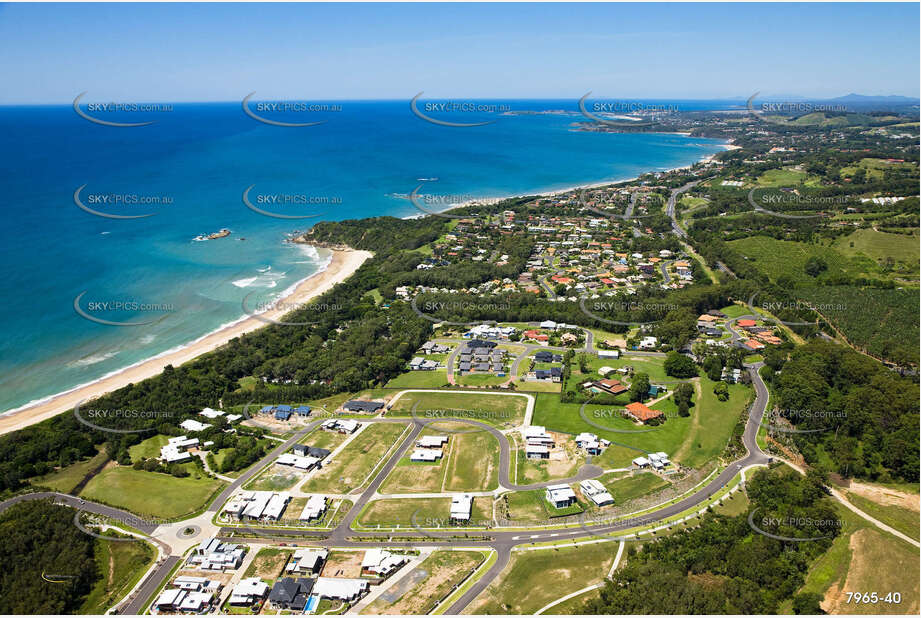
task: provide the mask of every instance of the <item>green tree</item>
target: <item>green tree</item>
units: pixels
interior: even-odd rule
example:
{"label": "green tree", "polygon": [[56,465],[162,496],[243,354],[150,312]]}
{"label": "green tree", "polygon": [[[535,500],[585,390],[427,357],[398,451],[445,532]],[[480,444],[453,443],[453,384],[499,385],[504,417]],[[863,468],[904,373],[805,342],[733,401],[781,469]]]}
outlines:
{"label": "green tree", "polygon": [[721,381],[714,385],[713,391],[719,401],[727,401],[729,398],[729,392],[728,387],[726,383]]}
{"label": "green tree", "polygon": [[828,269],[828,264],[823,258],[816,256],[811,256],[806,262],[804,266],[804,270],[810,277],[817,277]]}
{"label": "green tree", "polygon": [[667,375],[679,378],[690,378],[698,375],[698,369],[694,362],[687,356],[674,351],[669,353],[664,363],[664,368]]}
{"label": "green tree", "polygon": [[636,373],[633,377],[628,394],[630,401],[635,402],[639,402],[643,401],[647,398],[650,385],[649,375],[645,373]]}

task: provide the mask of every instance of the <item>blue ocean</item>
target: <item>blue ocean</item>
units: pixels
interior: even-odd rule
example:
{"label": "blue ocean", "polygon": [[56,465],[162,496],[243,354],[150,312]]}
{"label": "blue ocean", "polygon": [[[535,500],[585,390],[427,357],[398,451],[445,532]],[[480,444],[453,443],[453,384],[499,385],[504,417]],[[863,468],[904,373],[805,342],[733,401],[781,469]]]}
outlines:
{"label": "blue ocean", "polygon": [[[0,157],[8,223],[0,228],[5,303],[0,304],[0,411],[7,411],[72,388],[194,340],[245,315],[243,305],[257,309],[327,265],[329,252],[284,242],[288,235],[320,221],[387,215],[405,217],[421,214],[406,197],[421,184],[418,194],[432,196],[433,209],[474,198],[501,197],[549,191],[687,165],[724,149],[721,141],[670,134],[619,134],[576,131],[573,124],[583,120],[574,101],[507,101],[512,110],[543,112],[530,114],[498,113],[493,110],[425,111],[427,115],[459,124],[491,123],[472,127],[443,126],[416,117],[406,101],[329,102],[315,110],[249,105],[263,118],[312,126],[280,126],[261,122],[245,114],[240,103],[181,104],[153,111],[127,109],[86,112],[111,123],[155,122],[135,127],[104,126],[80,117],[71,106],[0,107]],[[680,102],[683,109],[731,108],[726,102]],[[229,236],[200,240],[224,228]],[[248,188],[249,205],[241,198]]]}

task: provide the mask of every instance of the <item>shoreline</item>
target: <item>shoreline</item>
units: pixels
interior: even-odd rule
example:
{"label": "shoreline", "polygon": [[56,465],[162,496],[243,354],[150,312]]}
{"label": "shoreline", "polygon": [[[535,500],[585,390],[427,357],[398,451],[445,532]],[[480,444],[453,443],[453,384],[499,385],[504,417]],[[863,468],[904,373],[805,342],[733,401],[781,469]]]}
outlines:
{"label": "shoreline", "polygon": [[223,345],[232,339],[267,325],[265,319],[276,319],[291,311],[290,304],[306,302],[324,293],[353,274],[372,254],[366,251],[339,249],[326,249],[331,251],[331,256],[325,268],[294,284],[273,302],[285,301],[282,308],[272,308],[258,314],[260,318],[245,314],[240,318],[187,343],[65,391],[5,412],[0,415],[0,435],[15,431],[47,419],[69,410],[85,399],[91,399],[159,374],[167,364],[177,367]]}
{"label": "shoreline", "polygon": [[[548,191],[526,193],[501,197],[488,197],[478,198],[451,205],[447,208],[437,212],[441,213],[448,212],[454,209],[477,205],[492,205],[505,200],[527,197],[553,197],[581,189],[591,189],[609,186],[622,183],[636,181],[640,176],[635,176],[630,178],[607,180],[571,186],[566,188]],[[719,152],[703,157],[691,164],[652,172],[643,172],[643,174],[652,173],[666,173],[691,168],[694,164],[712,161]],[[740,150],[742,147],[735,145],[730,138],[720,145],[725,151]],[[417,219],[432,215],[421,213],[402,217],[400,219],[407,220]],[[663,134],[689,136],[689,133],[672,132]]]}

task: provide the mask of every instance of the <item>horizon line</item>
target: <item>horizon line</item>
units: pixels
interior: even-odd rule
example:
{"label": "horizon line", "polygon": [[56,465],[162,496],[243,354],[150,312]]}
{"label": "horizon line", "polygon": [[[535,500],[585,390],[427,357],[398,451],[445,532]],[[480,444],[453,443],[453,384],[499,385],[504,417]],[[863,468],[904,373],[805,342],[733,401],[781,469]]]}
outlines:
{"label": "horizon line", "polygon": [[[789,101],[826,101],[854,96],[871,99],[899,98],[921,103],[921,98],[897,94],[879,95],[863,95],[852,92],[844,95],[830,96],[796,95],[772,95],[758,96],[756,100],[764,100],[772,97]],[[665,100],[711,102],[716,101],[747,101],[751,96],[740,95],[707,97],[643,96],[623,96],[619,97],[602,95],[591,99],[602,100]],[[538,97],[530,96],[524,97],[462,96],[449,95],[427,98],[425,100],[440,101],[459,99],[479,101],[578,101],[580,97],[564,97],[552,96]],[[101,99],[91,102],[100,103],[169,104],[222,104],[227,103],[240,104],[245,95],[238,99],[184,100]],[[413,96],[403,98],[286,98],[270,97],[263,99],[252,99],[256,101],[307,101],[330,102],[409,102]],[[60,101],[0,102],[0,107],[29,106],[73,106],[73,99]]]}

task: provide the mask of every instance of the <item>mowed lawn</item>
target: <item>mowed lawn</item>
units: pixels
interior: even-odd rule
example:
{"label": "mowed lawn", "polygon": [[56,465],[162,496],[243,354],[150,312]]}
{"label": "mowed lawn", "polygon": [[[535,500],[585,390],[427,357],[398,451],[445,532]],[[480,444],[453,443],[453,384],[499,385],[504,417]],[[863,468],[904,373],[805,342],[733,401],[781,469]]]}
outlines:
{"label": "mowed lawn", "polygon": [[646,452],[666,452],[673,460],[691,467],[696,467],[717,456],[728,443],[733,428],[745,409],[752,391],[749,387],[738,384],[729,386],[730,398],[724,402],[719,401],[713,393],[714,382],[701,375],[700,380],[700,395],[694,394],[689,417],[678,417],[671,397],[650,407],[663,410],[668,417],[665,423],[654,427],[641,425],[620,416],[622,406],[599,405],[589,404],[585,406],[584,419],[580,413],[581,404],[560,402],[558,397],[547,394],[538,394],[533,423],[546,426],[548,430],[572,434],[590,432],[616,443],[607,448],[603,454],[593,458],[593,462],[604,467],[625,467],[634,458]]}
{"label": "mowed lawn", "polygon": [[535,551],[513,551],[509,564],[496,580],[465,610],[464,614],[532,614],[551,602],[593,584],[603,582],[613,562],[619,544],[612,542]]}
{"label": "mowed lawn", "polygon": [[308,493],[347,493],[362,486],[408,426],[403,423],[374,423],[367,426],[330,462],[317,472],[301,486],[301,490]]}
{"label": "mowed lawn", "polygon": [[209,501],[225,483],[216,479],[187,477],[178,478],[168,474],[148,472],[124,466],[118,466],[103,470],[92,479],[80,494],[84,498],[124,509],[140,515],[166,519],[173,519],[192,514],[205,507]]}
{"label": "mowed lawn", "polygon": [[[450,517],[451,498],[417,498],[381,499],[370,502],[358,517],[358,523],[366,527],[405,528],[443,528],[451,526]],[[492,499],[487,496],[474,497],[469,526],[482,526],[492,521]]]}
{"label": "mowed lawn", "polygon": [[448,385],[446,370],[442,369],[437,369],[432,371],[410,371],[395,377],[386,384],[386,388],[438,388]]}
{"label": "mowed lawn", "polygon": [[658,491],[671,485],[670,483],[658,475],[651,472],[642,472],[637,474],[623,473],[608,473],[597,479],[604,484],[615,501],[615,505],[621,505],[639,497]]}
{"label": "mowed lawn", "polygon": [[464,418],[478,421],[501,428],[517,426],[523,421],[527,405],[527,396],[469,392],[447,392],[407,393],[401,396],[386,415],[391,416],[410,416],[416,403],[416,416],[421,419],[437,418],[454,414],[458,418]]}
{"label": "mowed lawn", "polygon": [[435,551],[417,566],[417,571],[422,577],[417,579],[414,574],[395,585],[400,597],[393,601],[389,600],[394,596],[389,591],[380,597],[363,610],[361,614],[389,614],[418,615],[428,613],[436,603],[446,596],[458,584],[462,581],[486,559],[486,553],[478,551]]}

